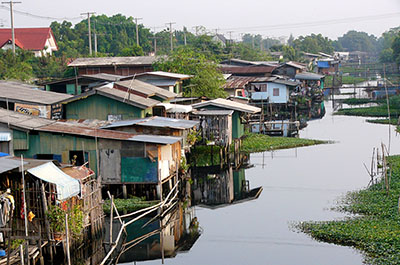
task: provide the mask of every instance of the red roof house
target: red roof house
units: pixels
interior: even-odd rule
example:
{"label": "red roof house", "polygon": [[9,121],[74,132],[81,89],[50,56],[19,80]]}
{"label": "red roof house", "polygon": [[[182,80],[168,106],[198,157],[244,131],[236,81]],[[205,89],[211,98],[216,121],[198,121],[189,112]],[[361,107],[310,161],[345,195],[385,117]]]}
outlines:
{"label": "red roof house", "polygon": [[[15,36],[15,43],[16,47],[26,50],[33,51],[37,57],[48,54],[53,54],[51,53],[58,50],[58,48],[54,36],[52,32],[51,28],[14,28]],[[12,49],[12,36],[11,29],[0,29],[0,49]]]}

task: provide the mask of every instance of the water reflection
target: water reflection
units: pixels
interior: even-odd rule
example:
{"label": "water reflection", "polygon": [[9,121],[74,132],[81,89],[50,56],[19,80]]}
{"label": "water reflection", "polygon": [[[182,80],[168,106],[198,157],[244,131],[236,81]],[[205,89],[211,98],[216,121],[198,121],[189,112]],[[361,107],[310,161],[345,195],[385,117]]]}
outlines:
{"label": "water reflection", "polygon": [[222,170],[220,167],[203,167],[201,168],[197,168],[192,171],[193,175],[192,180],[193,180],[192,189],[192,204],[210,208],[217,208],[258,198],[262,191],[262,187],[250,189],[250,182],[246,180],[244,168],[234,170],[232,166]]}
{"label": "water reflection", "polygon": [[[175,257],[179,253],[189,251],[200,236],[201,230],[193,207],[185,207],[185,203],[179,203],[179,205],[162,215],[162,218],[146,217],[140,219],[127,227],[127,234],[125,239],[115,260],[118,264],[122,264],[150,260],[155,260]],[[112,230],[119,231],[121,226],[119,221],[114,221]]]}

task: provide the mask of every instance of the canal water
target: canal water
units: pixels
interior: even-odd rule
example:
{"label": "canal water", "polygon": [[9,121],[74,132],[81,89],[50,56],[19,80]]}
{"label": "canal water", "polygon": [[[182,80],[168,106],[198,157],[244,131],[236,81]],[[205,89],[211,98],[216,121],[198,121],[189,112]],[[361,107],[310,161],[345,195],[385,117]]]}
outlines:
{"label": "canal water", "polygon": [[[306,265],[314,264],[325,265],[353,265],[362,264],[363,255],[355,249],[318,242],[292,228],[294,223],[311,220],[328,220],[344,218],[345,214],[330,210],[346,192],[366,187],[370,178],[363,164],[370,165],[373,148],[380,146],[382,142],[388,145],[389,129],[387,125],[379,125],[367,123],[365,118],[341,116],[333,116],[330,102],[324,102],[328,112],[322,119],[310,121],[307,127],[300,132],[300,137],[335,141],[335,143],[294,149],[252,154],[249,161],[255,166],[245,170],[245,177],[252,188],[262,186],[263,190],[258,199],[231,204],[224,207],[211,207],[195,206],[194,210],[199,224],[203,232],[188,252],[180,252],[173,258],[166,259],[164,264],[264,264],[285,265],[289,264]],[[391,154],[400,154],[400,138],[391,127]],[[135,264],[161,264],[161,260],[142,261]]]}

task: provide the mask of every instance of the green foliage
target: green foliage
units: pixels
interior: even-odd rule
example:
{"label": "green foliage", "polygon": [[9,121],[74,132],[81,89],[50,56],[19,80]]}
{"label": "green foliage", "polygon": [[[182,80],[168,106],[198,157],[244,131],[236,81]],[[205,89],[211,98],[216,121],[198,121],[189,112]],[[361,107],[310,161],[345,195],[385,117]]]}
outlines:
{"label": "green foliage", "polygon": [[389,120],[387,119],[367,119],[366,121],[370,123],[381,124],[388,124],[390,123],[392,125],[398,125],[398,119],[393,118]]}
{"label": "green foliage", "polygon": [[391,46],[393,53],[393,57],[394,61],[398,64],[400,64],[400,33],[398,33],[396,37],[394,39]]}
{"label": "green foliage", "polygon": [[358,105],[370,103],[376,103],[376,101],[368,98],[347,98],[343,100],[344,105],[345,104],[352,105]]}
{"label": "green foliage", "polygon": [[298,56],[297,52],[294,48],[290,46],[285,45],[283,46],[282,47],[283,55],[284,59],[288,60],[289,61],[296,61],[298,58]]}
{"label": "green foliage", "polygon": [[[114,199],[114,203],[116,206],[119,212],[132,212],[145,208],[152,206],[158,203],[160,201],[146,201],[145,198],[133,197],[132,198],[126,199]],[[108,198],[106,201],[105,199],[103,206],[103,210],[106,214],[110,214],[110,210],[111,202]]]}
{"label": "green foliage", "polygon": [[209,60],[202,54],[190,48],[180,47],[173,51],[173,52],[170,56],[162,58],[153,65],[153,66],[156,71],[162,71],[193,75],[186,87],[190,89],[183,90],[186,96],[205,96],[211,98],[226,97],[226,93],[222,87],[225,81],[222,75],[217,68],[217,64]]}
{"label": "green foliage", "polygon": [[69,232],[72,237],[79,237],[81,234],[83,228],[83,224],[84,216],[80,205],[75,205],[72,209],[68,209],[68,204],[61,205],[63,206],[57,205],[51,205],[46,213],[50,223],[51,228],[54,233],[59,233],[63,234],[65,231],[65,217],[68,213],[68,226]]}
{"label": "green foliage", "polygon": [[221,147],[219,146],[207,146],[201,145],[203,146],[198,146],[197,145],[195,149],[192,149],[191,156],[191,162],[190,160],[191,165],[196,165],[194,166],[200,167],[216,165],[220,165],[220,151]]}
{"label": "green foliage", "polygon": [[400,259],[400,240],[399,236],[400,230],[400,217],[398,205],[398,201],[400,193],[400,156],[394,156],[388,158],[388,163],[391,167],[392,171],[389,194],[387,195],[383,188],[381,181],[364,190],[349,193],[336,209],[358,215],[358,217],[334,221],[312,222],[304,222],[299,224],[298,228],[302,231],[309,234],[317,240],[352,246],[366,252],[367,255],[365,263],[370,264],[397,264]]}
{"label": "green foliage", "polygon": [[315,35],[317,34],[312,34],[308,36],[301,36],[295,40],[294,39],[293,44],[294,48],[300,51],[306,52],[313,53],[323,52],[329,54],[333,53],[334,49],[333,50],[332,42],[329,38],[325,37],[324,38],[321,34]]}
{"label": "green foliage", "polygon": [[349,31],[341,37],[338,38],[338,42],[343,49],[343,50],[348,51],[356,51],[369,52],[373,52],[377,51],[377,44],[378,46],[377,38],[373,35],[368,35],[368,33],[355,31],[356,30],[353,30]]}
{"label": "green foliage", "polygon": [[260,134],[250,133],[246,133],[245,137],[243,142],[241,151],[247,153],[260,152],[273,150],[284,149],[314,145],[328,143],[325,141],[288,137],[271,137],[266,135]]}
{"label": "green foliage", "polygon": [[130,47],[123,48],[119,54],[117,55],[120,56],[126,57],[131,56],[143,56],[144,54],[142,47],[141,47],[136,44],[135,44]]}
{"label": "green foliage", "polygon": [[28,81],[33,78],[33,73],[32,66],[27,62],[34,57],[33,53],[18,49],[17,48],[15,57],[11,50],[0,50],[0,79],[9,80],[13,80]]}
{"label": "green foliage", "polygon": [[232,57],[235,58],[244,60],[255,61],[267,61],[272,59],[266,52],[256,48],[253,48],[250,44],[244,43],[236,43],[232,45]]}

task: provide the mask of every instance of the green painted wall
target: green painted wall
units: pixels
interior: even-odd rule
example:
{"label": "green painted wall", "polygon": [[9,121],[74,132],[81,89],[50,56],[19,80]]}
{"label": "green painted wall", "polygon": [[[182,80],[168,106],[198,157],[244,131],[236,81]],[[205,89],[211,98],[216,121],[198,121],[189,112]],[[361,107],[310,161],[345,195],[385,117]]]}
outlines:
{"label": "green painted wall", "polygon": [[122,115],[122,119],[125,120],[145,117],[146,113],[151,113],[152,112],[151,108],[144,110],[125,103],[96,94],[73,102],[71,102],[65,105],[66,119],[92,119],[107,120],[108,115]]}
{"label": "green painted wall", "polygon": [[[69,151],[79,151],[84,150],[89,153],[89,167],[97,173],[97,165],[96,152],[95,139],[70,135],[55,134],[43,132],[39,132],[38,134],[29,134],[29,150],[13,150],[16,156],[24,155],[24,157],[29,158],[34,158],[35,155],[40,154],[48,154],[61,155],[62,159],[62,163],[70,163],[69,158]],[[13,135],[25,133],[14,129]],[[14,136],[14,141],[16,140]]]}
{"label": "green painted wall", "polygon": [[235,200],[239,200],[242,199],[242,189],[243,183],[245,180],[245,173],[244,169],[239,169],[241,170],[234,170],[233,173],[234,191],[234,198]]}
{"label": "green painted wall", "polygon": [[241,123],[240,117],[240,113],[236,111],[235,110],[232,116],[232,137],[235,139],[242,137],[244,134],[244,124]]}
{"label": "green painted wall", "polygon": [[[232,136],[234,139],[242,137],[244,134],[244,124],[241,123],[240,118],[240,112],[236,111],[235,110],[232,116]],[[209,110],[230,110],[230,109],[213,106],[207,106],[203,108]]]}
{"label": "green painted wall", "polygon": [[[67,94],[74,95],[75,95],[75,84],[66,84],[66,90]],[[82,86],[78,85],[77,90],[78,95],[81,94],[81,87]]]}
{"label": "green painted wall", "polygon": [[121,157],[121,181],[128,183],[158,183],[158,161],[153,162],[148,158],[130,157]]}

